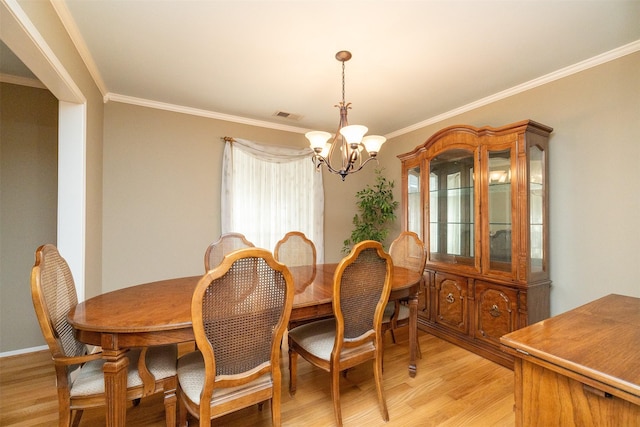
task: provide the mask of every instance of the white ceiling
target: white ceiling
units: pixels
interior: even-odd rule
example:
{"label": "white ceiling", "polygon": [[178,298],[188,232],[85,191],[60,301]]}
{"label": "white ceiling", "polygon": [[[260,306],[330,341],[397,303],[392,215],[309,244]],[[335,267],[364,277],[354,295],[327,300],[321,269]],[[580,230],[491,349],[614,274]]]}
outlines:
{"label": "white ceiling", "polygon": [[[640,49],[640,1],[599,0],[443,1],[258,0],[254,1],[176,0],[57,0],[53,3],[107,99],[161,103],[210,115],[229,115],[249,123],[335,131],[339,116],[335,104],[341,100],[341,64],[333,57],[338,50],[350,50],[354,56],[346,65],[346,101],[352,103],[349,122],[368,126],[371,134],[399,134],[414,126],[491,98],[495,98],[604,60]],[[274,117],[278,110],[300,116],[299,121]]]}

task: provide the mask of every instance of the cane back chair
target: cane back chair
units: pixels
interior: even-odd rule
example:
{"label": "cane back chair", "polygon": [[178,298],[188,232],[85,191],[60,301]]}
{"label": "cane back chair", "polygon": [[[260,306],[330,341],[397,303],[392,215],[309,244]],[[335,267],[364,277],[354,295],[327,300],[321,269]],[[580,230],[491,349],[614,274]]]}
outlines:
{"label": "cane back chair", "polygon": [[209,245],[205,252],[204,260],[205,268],[205,272],[206,272],[218,266],[225,255],[239,249],[250,247],[256,247],[253,243],[247,240],[243,234],[234,232],[230,232],[221,235],[219,239]]}
{"label": "cane back chair", "polygon": [[280,359],[282,338],[290,317],[295,289],[292,277],[286,266],[277,262],[268,250],[257,248],[245,248],[227,255],[219,266],[207,272],[200,280],[194,292],[191,305],[192,322],[198,350],[182,356],[178,361],[179,401],[179,415],[180,425],[186,425],[187,412],[200,420],[200,426],[210,426],[210,420],[249,406],[271,400],[272,422],[274,426],[280,425],[281,380]]}
{"label": "cane back chair", "polygon": [[[316,249],[314,243],[301,232],[297,231],[292,231],[287,233],[276,245],[274,251],[274,256],[276,260],[286,265],[290,270],[294,277],[294,281],[299,289],[312,283],[315,277],[316,255]],[[313,268],[295,268],[304,266]]]}
{"label": "cane back chair", "polygon": [[[52,355],[55,369],[59,409],[59,426],[78,426],[84,409],[105,405],[105,391],[102,354],[98,352],[90,353],[86,345],[80,342],[75,338],[73,329],[67,321],[68,312],[78,303],[74,281],[67,263],[54,245],[46,244],[36,249],[35,262],[31,274],[31,290],[34,307],[42,332]],[[175,426],[176,416],[176,392],[177,382],[176,371],[177,349],[176,345],[169,345],[130,350],[125,356],[129,359],[126,396],[129,401],[138,401],[143,397],[163,391],[167,426]]]}
{"label": "cane back chair", "polygon": [[[426,260],[426,254],[424,245],[416,233],[406,231],[401,233],[390,245],[389,252],[395,266],[401,267],[418,272],[421,276],[421,281],[423,277]],[[385,309],[382,325],[383,325],[383,334],[390,331],[394,344],[396,341],[394,333],[394,329],[409,325],[410,310],[404,301],[395,300],[397,301],[390,301]],[[419,358],[421,356],[421,352],[416,333],[416,347]]]}
{"label": "cane back chair", "polygon": [[333,294],[333,304],[334,318],[316,321],[299,326],[290,330],[288,337],[289,348],[290,394],[295,394],[297,387],[297,354],[301,356],[312,364],[331,373],[331,392],[335,419],[338,426],[342,425],[340,401],[340,372],[373,359],[374,375],[379,406],[383,419],[388,422],[389,417],[383,388],[382,373],[382,339],[381,324],[383,315],[390,293],[392,281],[393,265],[391,258],[383,249],[379,242],[371,241],[364,241],[355,245],[349,255],[341,260],[334,275]]}

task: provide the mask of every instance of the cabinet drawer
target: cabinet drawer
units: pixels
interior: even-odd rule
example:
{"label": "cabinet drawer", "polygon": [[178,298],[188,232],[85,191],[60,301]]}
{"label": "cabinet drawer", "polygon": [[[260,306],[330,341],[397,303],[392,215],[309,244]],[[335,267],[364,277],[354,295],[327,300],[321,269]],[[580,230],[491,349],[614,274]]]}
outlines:
{"label": "cabinet drawer", "polygon": [[440,324],[454,329],[464,333],[468,333],[468,285],[467,278],[460,276],[444,273],[435,273],[435,321]]}
{"label": "cabinet drawer", "polygon": [[500,344],[499,340],[502,335],[514,331],[517,327],[517,311],[518,295],[516,290],[487,282],[481,281],[476,281],[475,290],[475,321],[474,338],[489,342],[496,345]]}

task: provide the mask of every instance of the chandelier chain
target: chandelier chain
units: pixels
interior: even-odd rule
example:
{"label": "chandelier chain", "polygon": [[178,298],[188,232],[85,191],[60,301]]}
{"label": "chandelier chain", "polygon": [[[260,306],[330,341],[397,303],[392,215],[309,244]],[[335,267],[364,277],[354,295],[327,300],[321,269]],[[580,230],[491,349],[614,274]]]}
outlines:
{"label": "chandelier chain", "polygon": [[342,61],[342,104],[345,105],[346,105],[345,100],[345,61]]}

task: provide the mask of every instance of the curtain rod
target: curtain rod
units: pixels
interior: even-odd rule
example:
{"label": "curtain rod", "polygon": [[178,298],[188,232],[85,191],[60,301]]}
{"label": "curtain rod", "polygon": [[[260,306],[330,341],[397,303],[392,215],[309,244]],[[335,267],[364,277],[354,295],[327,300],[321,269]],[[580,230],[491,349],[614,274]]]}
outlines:
{"label": "curtain rod", "polygon": [[232,137],[225,136],[221,138],[224,142],[236,142],[234,138]]}

